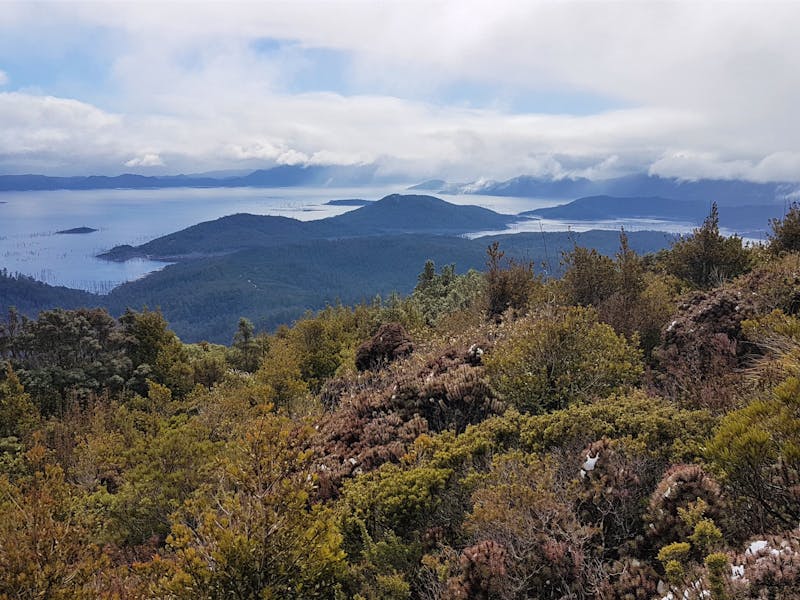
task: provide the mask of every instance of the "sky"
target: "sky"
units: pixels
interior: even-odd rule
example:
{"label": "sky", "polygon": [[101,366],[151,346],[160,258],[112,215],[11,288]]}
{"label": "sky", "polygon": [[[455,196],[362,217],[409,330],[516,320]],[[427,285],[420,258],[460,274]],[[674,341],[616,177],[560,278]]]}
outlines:
{"label": "sky", "polygon": [[264,2],[0,2],[0,173],[87,174],[172,174],[310,164],[339,165],[375,164],[388,175],[467,181],[517,176],[606,178],[637,172],[688,179],[709,178],[800,182],[800,2],[710,2],[519,0]]}

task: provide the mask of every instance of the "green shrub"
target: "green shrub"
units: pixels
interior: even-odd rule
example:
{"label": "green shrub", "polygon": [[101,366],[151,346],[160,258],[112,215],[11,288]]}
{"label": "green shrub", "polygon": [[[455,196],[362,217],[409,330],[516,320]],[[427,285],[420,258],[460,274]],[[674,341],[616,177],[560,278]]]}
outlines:
{"label": "green shrub", "polygon": [[643,368],[640,351],[606,324],[599,323],[595,310],[575,307],[564,310],[545,311],[522,319],[510,326],[507,336],[499,341],[485,362],[491,383],[502,397],[520,410],[534,414],[563,408],[570,404],[608,395],[625,386],[635,384],[642,375]]}

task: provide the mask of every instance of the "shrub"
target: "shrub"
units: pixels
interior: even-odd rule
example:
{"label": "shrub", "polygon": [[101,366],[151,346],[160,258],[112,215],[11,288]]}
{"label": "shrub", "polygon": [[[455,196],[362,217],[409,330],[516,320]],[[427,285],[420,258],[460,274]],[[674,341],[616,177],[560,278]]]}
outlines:
{"label": "shrub", "polygon": [[[592,530],[579,522],[563,489],[559,489],[553,464],[517,451],[496,457],[491,471],[481,486],[472,496],[473,509],[465,523],[465,529],[476,540],[493,542],[507,552],[505,591],[500,598],[538,598],[546,600],[568,597],[584,597],[589,579],[594,576],[590,564]],[[493,556],[494,572],[500,549]]]}
{"label": "shrub", "polygon": [[506,310],[521,311],[527,307],[535,289],[542,283],[534,276],[532,263],[519,263],[513,259],[504,259],[504,252],[499,249],[499,242],[494,242],[487,250],[487,270],[486,274],[487,316],[491,319],[499,321]]}
{"label": "shrub", "polygon": [[[668,470],[650,497],[646,516],[647,530],[649,536],[658,547],[675,542],[684,543],[694,532],[694,524],[691,519],[684,518],[684,512],[691,509],[698,501],[703,501],[703,515],[711,519],[718,519],[722,513],[723,505],[720,487],[716,481],[698,465],[676,465]],[[691,545],[686,543],[687,548]]]}
{"label": "shrub", "polygon": [[800,205],[796,202],[792,202],[788,210],[782,219],[775,218],[770,220],[770,227],[772,231],[768,234],[769,242],[769,250],[775,254],[779,254],[785,252],[795,252],[800,251]]}
{"label": "shrub", "polygon": [[725,476],[726,483],[733,493],[755,504],[756,510],[750,510],[748,516],[754,528],[786,527],[794,525],[800,517],[800,496],[797,491],[800,480],[800,379],[792,376],[775,389],[769,398],[754,401],[744,408],[731,413],[724,418],[716,434],[708,446],[708,457]]}
{"label": "shrub", "polygon": [[387,323],[382,325],[376,334],[369,340],[363,343],[356,351],[356,367],[359,371],[370,370],[383,367],[397,359],[409,355],[413,350],[413,343],[401,324],[395,323]]}
{"label": "shrub", "polygon": [[751,294],[733,287],[724,287],[704,292],[694,292],[679,305],[669,324],[663,331],[662,342],[653,352],[656,369],[654,376],[655,382],[660,391],[668,397],[680,400],[689,405],[713,409],[724,409],[734,401],[735,385],[742,380],[736,374],[737,369],[742,366],[754,347],[744,337],[741,323],[757,314]]}
{"label": "shrub", "polygon": [[567,309],[541,312],[519,320],[509,327],[505,338],[500,340],[485,361],[491,383],[502,398],[524,412],[537,413],[563,408],[572,403],[608,395],[624,386],[635,384],[643,373],[640,351],[614,332],[610,326],[599,322],[595,310],[575,307]]}
{"label": "shrub", "polygon": [[461,574],[449,582],[446,596],[447,600],[487,600],[498,597],[507,585],[507,572],[506,568],[507,554],[504,547],[500,544],[491,540],[485,540],[463,550],[459,562]]}
{"label": "shrub", "polygon": [[749,254],[742,244],[742,239],[737,236],[725,237],[719,233],[719,215],[716,203],[713,203],[710,213],[700,228],[695,229],[692,235],[681,238],[673,244],[670,250],[665,253],[663,262],[667,272],[700,289],[706,289],[744,273],[749,269]]}

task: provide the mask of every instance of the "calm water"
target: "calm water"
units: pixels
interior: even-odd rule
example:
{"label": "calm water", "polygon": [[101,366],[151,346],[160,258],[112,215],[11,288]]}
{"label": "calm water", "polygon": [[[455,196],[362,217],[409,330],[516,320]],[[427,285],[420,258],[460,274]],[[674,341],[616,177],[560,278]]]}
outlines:
{"label": "calm water", "polygon": [[[303,220],[319,219],[343,213],[356,207],[326,206],[326,202],[333,199],[360,198],[375,200],[392,193],[408,193],[404,186],[373,188],[275,188],[57,191],[0,193],[0,267],[13,273],[18,272],[51,284],[105,293],[121,283],[139,278],[150,272],[165,267],[165,263],[138,259],[120,263],[101,260],[95,256],[119,244],[137,245],[201,222],[236,213],[285,216]],[[691,231],[693,224],[645,220],[607,221],[573,223],[551,220],[523,220],[503,232],[608,229],[616,230],[623,224],[627,230],[658,229],[682,233]],[[465,195],[442,195],[443,199],[453,203],[479,205],[502,213],[513,214],[536,208],[561,204],[567,200]],[[59,234],[55,232],[78,227],[90,227],[99,231],[86,234]],[[482,232],[471,237],[502,232]]]}
{"label": "calm water", "polygon": [[[120,264],[99,259],[95,256],[119,244],[138,245],[197,223],[240,212],[264,215],[281,215],[303,220],[319,219],[345,212],[355,207],[325,206],[328,200],[347,198],[378,199],[388,194],[406,192],[403,186],[387,188],[279,188],[196,189],[9,192],[0,195],[0,268],[34,277],[48,283],[104,293],[123,282],[136,279],[163,267],[166,263],[135,259]],[[541,206],[550,206],[560,201],[480,196],[445,196],[448,201],[460,204],[478,204],[504,213],[515,213]],[[86,234],[59,234],[55,232],[78,227],[90,227],[99,231]]]}

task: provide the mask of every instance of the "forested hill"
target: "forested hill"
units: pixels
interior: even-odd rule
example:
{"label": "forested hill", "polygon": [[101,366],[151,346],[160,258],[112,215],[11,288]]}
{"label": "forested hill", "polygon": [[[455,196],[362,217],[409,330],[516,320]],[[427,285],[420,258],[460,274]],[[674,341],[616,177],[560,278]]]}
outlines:
{"label": "forested hill", "polygon": [[147,257],[165,260],[192,258],[229,252],[245,248],[269,246],[301,241],[322,237],[322,228],[315,221],[305,222],[290,218],[278,216],[264,216],[248,214],[235,214],[211,221],[203,222],[180,231],[166,235],[136,247],[125,245],[116,247],[99,256],[106,259],[122,261],[137,257]]}
{"label": "forested hill", "polygon": [[85,291],[58,286],[52,286],[29,277],[10,273],[5,269],[0,269],[0,311],[5,312],[9,307],[13,306],[23,314],[35,317],[40,310],[52,308],[60,308],[71,309],[83,307],[100,306],[104,304],[103,297]]}
{"label": "forested hill", "polygon": [[501,214],[483,207],[456,205],[428,195],[408,195],[392,194],[378,201],[341,215],[320,221],[321,224],[332,225],[343,235],[382,233],[431,233],[454,234],[504,228],[511,223],[520,220],[518,216]]}
{"label": "forested hill", "polygon": [[167,260],[188,258],[229,252],[246,248],[270,246],[313,240],[406,233],[418,233],[442,235],[458,235],[469,232],[502,229],[521,217],[500,214],[482,207],[455,205],[431,196],[394,194],[338,216],[312,221],[302,221],[284,217],[238,214],[202,223],[151,241],[138,247],[119,246],[100,256],[112,260],[125,260],[135,257],[144,257]]}
{"label": "forested hill", "polygon": [[[432,259],[439,265],[454,263],[459,271],[485,268],[487,245],[498,240],[508,256],[536,263],[538,273],[543,262],[550,273],[559,272],[562,251],[571,250],[576,242],[596,249],[605,254],[612,254],[618,249],[618,233],[611,231],[592,231],[584,233],[513,234],[472,240],[463,237],[419,234],[407,235],[377,235],[330,240],[312,239],[290,243],[276,243],[268,236],[270,244],[231,251],[223,240],[238,241],[237,235],[221,238],[218,247],[226,252],[171,265],[142,279],[119,286],[106,297],[39,284],[28,279],[0,281],[0,307],[15,306],[33,318],[39,310],[61,306],[103,306],[120,315],[126,308],[160,307],[171,326],[186,341],[204,340],[228,342],[241,315],[251,319],[259,330],[270,330],[283,323],[289,323],[308,309],[320,309],[327,303],[370,301],[377,293],[386,296],[392,292],[410,293],[425,260]],[[652,252],[668,246],[674,236],[661,232],[636,232],[629,234],[631,245],[641,253]],[[187,244],[181,251],[190,252],[193,246]]]}
{"label": "forested hill", "polygon": [[[159,306],[175,331],[185,340],[228,341],[239,317],[246,316],[261,330],[270,330],[282,323],[289,323],[308,309],[319,309],[329,303],[370,301],[377,293],[386,298],[391,292],[408,293],[413,289],[422,266],[429,258],[439,265],[454,263],[460,273],[469,269],[484,270],[486,263],[486,247],[497,240],[509,256],[540,265],[547,263],[551,272],[559,272],[561,252],[571,250],[576,242],[595,248],[605,254],[613,254],[618,246],[618,232],[593,231],[578,235],[565,233],[517,234],[471,240],[459,237],[427,235],[372,236],[334,240],[310,240],[300,243],[251,248],[224,255],[177,263],[140,280],[118,286],[104,301],[117,314],[126,307]],[[660,232],[637,232],[629,234],[632,246],[641,252],[652,252],[668,246],[673,236]]]}

